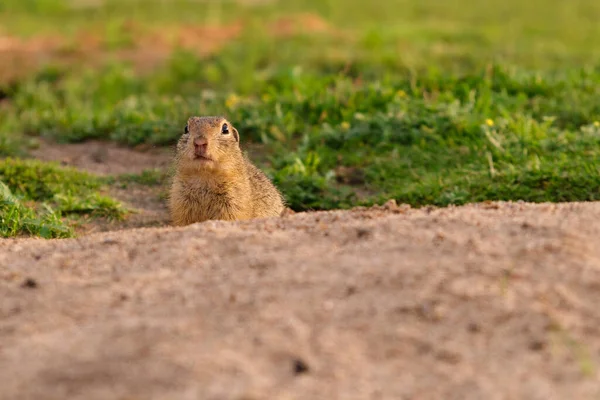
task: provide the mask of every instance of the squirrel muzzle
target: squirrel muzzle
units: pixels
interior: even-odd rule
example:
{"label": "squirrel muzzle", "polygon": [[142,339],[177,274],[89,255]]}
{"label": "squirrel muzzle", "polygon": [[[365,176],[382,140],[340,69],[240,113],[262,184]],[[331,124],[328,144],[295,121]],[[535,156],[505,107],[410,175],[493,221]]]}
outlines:
{"label": "squirrel muzzle", "polygon": [[210,158],[208,155],[208,141],[206,138],[202,137],[198,137],[193,140],[194,147],[194,155],[198,158]]}

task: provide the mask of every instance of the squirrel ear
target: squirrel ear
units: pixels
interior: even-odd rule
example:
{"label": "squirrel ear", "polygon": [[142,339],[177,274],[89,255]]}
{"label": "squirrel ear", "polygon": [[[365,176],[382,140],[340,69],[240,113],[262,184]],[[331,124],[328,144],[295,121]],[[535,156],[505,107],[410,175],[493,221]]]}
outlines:
{"label": "squirrel ear", "polygon": [[239,134],[236,128],[235,128],[231,126],[232,133],[237,143],[238,142],[240,141]]}

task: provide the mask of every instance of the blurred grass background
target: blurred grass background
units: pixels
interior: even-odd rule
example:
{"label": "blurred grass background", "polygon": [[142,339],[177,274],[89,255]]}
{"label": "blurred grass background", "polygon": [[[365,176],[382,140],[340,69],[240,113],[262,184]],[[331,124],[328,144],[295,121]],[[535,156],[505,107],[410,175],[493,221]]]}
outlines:
{"label": "blurred grass background", "polygon": [[[224,114],[239,128],[244,143],[257,148],[259,164],[273,178],[295,210],[343,208],[376,203],[390,198],[416,206],[427,204],[445,205],[488,200],[562,201],[595,200],[599,199],[600,59],[600,3],[588,0],[534,0],[527,2],[512,0],[381,0],[369,3],[353,0],[263,1],[3,0],[0,5],[0,156],[13,158],[0,161],[0,179],[5,185],[3,235],[35,234],[64,236],[74,210],[122,218],[124,212],[113,199],[101,197],[99,185],[83,192],[65,185],[48,197],[36,197],[16,184],[25,180],[45,184],[46,175],[30,172],[41,165],[25,160],[40,138],[61,143],[101,139],[129,146],[170,146],[177,140],[189,115]],[[67,207],[59,200],[66,192],[78,206]],[[54,173],[71,177],[75,172],[52,165]],[[22,163],[19,172],[6,173],[9,163]]]}

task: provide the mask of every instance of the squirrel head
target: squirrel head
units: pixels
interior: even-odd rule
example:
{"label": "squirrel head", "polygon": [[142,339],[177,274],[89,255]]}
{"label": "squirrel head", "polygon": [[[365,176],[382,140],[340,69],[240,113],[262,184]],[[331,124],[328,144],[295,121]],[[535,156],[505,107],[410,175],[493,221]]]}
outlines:
{"label": "squirrel head", "polygon": [[194,171],[209,170],[225,170],[236,167],[236,161],[240,158],[236,155],[241,153],[239,144],[240,138],[237,130],[225,117],[197,117],[195,116],[188,119],[182,135],[177,144],[177,150],[180,167]]}

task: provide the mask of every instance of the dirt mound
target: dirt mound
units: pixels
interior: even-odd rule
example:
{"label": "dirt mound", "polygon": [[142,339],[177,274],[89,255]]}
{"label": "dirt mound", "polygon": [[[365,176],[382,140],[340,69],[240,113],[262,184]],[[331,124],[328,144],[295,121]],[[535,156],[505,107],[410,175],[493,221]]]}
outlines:
{"label": "dirt mound", "polygon": [[600,396],[600,230],[594,222],[600,218],[600,204],[533,205],[514,203],[493,203],[456,208],[411,210],[398,208],[302,214],[276,219],[233,223],[209,222],[184,228],[152,228],[97,234],[67,241],[3,240],[0,244],[0,399],[295,399],[477,399],[591,399]]}

